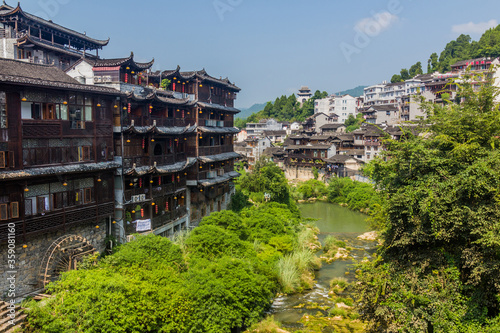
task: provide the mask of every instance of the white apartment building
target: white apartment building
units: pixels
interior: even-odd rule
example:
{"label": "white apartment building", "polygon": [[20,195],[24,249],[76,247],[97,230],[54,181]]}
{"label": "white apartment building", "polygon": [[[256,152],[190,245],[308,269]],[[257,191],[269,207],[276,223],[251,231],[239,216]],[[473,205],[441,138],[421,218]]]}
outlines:
{"label": "white apartment building", "polygon": [[357,99],[347,94],[342,96],[336,96],[335,101],[335,107],[334,111],[338,116],[338,123],[345,123],[351,113],[354,116],[356,116],[357,108]]}
{"label": "white apartment building", "polygon": [[382,104],[383,104],[383,99],[380,94],[383,94],[386,83],[386,81],[383,82],[383,83],[370,86],[364,88],[364,105],[367,106]]}

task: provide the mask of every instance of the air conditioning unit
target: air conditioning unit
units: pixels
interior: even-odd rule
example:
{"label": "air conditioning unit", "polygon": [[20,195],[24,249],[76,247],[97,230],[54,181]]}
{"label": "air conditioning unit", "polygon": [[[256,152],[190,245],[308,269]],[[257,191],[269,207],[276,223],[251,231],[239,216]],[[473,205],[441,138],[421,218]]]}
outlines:
{"label": "air conditioning unit", "polygon": [[108,83],[112,82],[112,79],[110,75],[106,75],[108,76],[103,76],[102,81],[104,83]]}
{"label": "air conditioning unit", "polygon": [[224,169],[219,169],[218,172],[218,176],[223,176],[224,174]]}
{"label": "air conditioning unit", "polygon": [[94,76],[94,83],[101,83],[102,81],[102,77],[100,76]]}
{"label": "air conditioning unit", "polygon": [[207,172],[207,178],[210,179],[217,177],[217,171],[211,171]]}

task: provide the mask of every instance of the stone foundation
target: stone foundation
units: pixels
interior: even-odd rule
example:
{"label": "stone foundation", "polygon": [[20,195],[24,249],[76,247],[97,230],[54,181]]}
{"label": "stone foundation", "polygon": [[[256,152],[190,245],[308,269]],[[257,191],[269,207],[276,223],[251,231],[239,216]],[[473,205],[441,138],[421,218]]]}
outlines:
{"label": "stone foundation", "polygon": [[[16,239],[15,248],[15,269],[8,268],[8,244],[4,244],[0,245],[1,260],[0,273],[0,299],[4,300],[12,298],[8,296],[9,285],[7,279],[10,275],[7,271],[17,271],[15,286],[15,290],[16,298],[20,298],[27,294],[40,289],[39,280],[39,272],[40,266],[46,251],[55,240],[62,236],[74,234],[84,237],[90,243],[101,253],[105,250],[106,224],[106,219],[102,219],[98,224],[94,221],[72,226],[67,228],[66,233],[62,230],[35,236],[28,238],[25,242],[21,239]],[[22,245],[27,245],[26,249]],[[99,224],[99,228],[95,227]]]}

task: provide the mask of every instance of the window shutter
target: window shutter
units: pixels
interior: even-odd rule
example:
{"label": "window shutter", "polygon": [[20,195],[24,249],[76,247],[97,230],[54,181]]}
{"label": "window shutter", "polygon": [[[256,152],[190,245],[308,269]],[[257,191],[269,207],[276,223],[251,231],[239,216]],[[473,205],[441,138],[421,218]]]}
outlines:
{"label": "window shutter", "polygon": [[6,162],[5,153],[4,151],[0,151],[0,168],[5,168],[6,166]]}
{"label": "window shutter", "polygon": [[11,210],[11,218],[19,218],[19,203],[17,202],[11,202],[10,206]]}
{"label": "window shutter", "polygon": [[15,168],[15,164],[14,153],[13,151],[9,151],[8,154],[8,159],[9,165],[11,168]]}
{"label": "window shutter", "polygon": [[7,220],[8,218],[8,205],[6,204],[0,204],[0,220]]}

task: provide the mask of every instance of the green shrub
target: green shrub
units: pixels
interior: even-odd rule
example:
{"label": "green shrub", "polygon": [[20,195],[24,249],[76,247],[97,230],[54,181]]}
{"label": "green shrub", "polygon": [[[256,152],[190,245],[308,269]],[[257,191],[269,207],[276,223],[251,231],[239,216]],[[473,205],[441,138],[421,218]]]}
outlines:
{"label": "green shrub", "polygon": [[346,247],[346,243],[343,241],[341,241],[336,238],[332,235],[329,235],[325,238],[323,248],[324,252],[327,252],[338,249],[339,248],[344,248]]}

